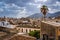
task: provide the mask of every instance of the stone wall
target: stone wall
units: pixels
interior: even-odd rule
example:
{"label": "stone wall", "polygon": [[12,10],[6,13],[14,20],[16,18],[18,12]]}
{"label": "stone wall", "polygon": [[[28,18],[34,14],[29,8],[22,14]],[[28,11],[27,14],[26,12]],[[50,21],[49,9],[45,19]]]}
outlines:
{"label": "stone wall", "polygon": [[51,24],[48,23],[52,23],[47,21],[42,21],[41,24],[41,31],[42,37],[45,33],[49,38],[50,39],[54,39],[56,35],[55,30],[55,24],[54,26]]}
{"label": "stone wall", "polygon": [[15,36],[9,40],[36,40],[36,38],[28,36],[22,35],[17,35],[19,36]]}

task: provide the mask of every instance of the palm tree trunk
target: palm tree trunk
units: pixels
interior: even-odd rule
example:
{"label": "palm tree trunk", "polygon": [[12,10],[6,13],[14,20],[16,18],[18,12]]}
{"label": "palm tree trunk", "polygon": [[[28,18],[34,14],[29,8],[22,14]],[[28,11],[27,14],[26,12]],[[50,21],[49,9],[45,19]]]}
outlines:
{"label": "palm tree trunk", "polygon": [[43,21],[45,21],[45,14],[43,17]]}

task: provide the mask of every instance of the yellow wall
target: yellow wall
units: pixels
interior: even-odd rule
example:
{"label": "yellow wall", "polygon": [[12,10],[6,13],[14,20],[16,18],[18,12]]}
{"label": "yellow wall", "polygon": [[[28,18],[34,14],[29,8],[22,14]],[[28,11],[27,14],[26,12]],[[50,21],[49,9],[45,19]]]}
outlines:
{"label": "yellow wall", "polygon": [[59,31],[60,28],[56,28],[56,40],[58,40],[58,36],[60,36],[60,29]]}
{"label": "yellow wall", "polygon": [[60,32],[59,28],[56,28],[56,35],[59,36],[60,36]]}

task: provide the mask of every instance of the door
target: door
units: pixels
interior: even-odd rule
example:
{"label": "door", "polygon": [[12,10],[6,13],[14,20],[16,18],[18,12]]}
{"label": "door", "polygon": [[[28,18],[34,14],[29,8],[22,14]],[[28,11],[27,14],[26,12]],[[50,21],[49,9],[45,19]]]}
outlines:
{"label": "door", "polygon": [[58,40],[60,40],[60,36],[58,36]]}
{"label": "door", "polygon": [[43,40],[48,40],[48,35],[44,34],[43,35]]}

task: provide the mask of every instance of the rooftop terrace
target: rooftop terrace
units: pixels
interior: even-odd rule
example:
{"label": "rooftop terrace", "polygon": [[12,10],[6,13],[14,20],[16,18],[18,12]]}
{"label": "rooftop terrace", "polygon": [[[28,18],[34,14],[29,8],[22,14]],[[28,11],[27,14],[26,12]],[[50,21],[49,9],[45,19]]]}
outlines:
{"label": "rooftop terrace", "polygon": [[60,27],[60,23],[59,22],[49,21],[41,21],[44,23],[57,27]]}

